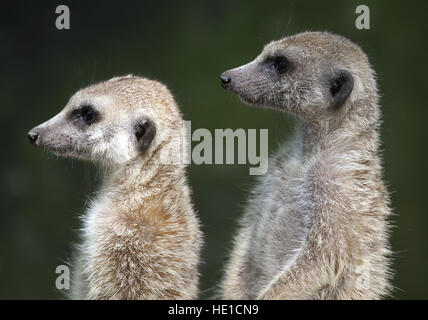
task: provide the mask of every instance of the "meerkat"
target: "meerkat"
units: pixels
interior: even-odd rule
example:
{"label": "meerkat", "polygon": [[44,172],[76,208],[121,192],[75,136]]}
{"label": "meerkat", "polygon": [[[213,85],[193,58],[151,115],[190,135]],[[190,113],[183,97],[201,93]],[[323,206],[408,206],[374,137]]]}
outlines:
{"label": "meerkat", "polygon": [[118,77],[90,86],[75,93],[61,112],[50,120],[32,129],[27,135],[33,145],[42,147],[57,155],[91,161],[101,166],[106,173],[102,186],[83,218],[82,242],[78,247],[73,273],[70,299],[195,299],[198,295],[198,265],[202,240],[199,221],[194,212],[183,162],[170,162],[160,159],[177,148],[180,143],[184,143],[182,116],[170,91],[161,83],[140,77],[130,75],[123,77]]}
{"label": "meerkat", "polygon": [[269,108],[293,115],[297,123],[293,139],[279,150],[270,160],[268,173],[262,177],[250,196],[249,203],[242,218],[221,286],[222,297],[226,299],[379,299],[391,293],[390,250],[388,240],[389,230],[388,217],[390,213],[389,196],[383,182],[379,145],[380,114],[375,74],[365,54],[359,46],[342,36],[324,32],[305,32],[269,43],[255,60],[240,67],[224,72],[221,77],[223,87],[235,93],[247,104]]}

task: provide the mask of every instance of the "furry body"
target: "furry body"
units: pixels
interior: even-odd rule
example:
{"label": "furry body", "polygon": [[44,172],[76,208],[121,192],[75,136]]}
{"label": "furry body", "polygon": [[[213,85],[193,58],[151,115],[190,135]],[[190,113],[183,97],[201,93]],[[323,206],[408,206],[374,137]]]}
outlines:
{"label": "furry body", "polygon": [[238,231],[222,283],[222,296],[226,299],[378,299],[389,294],[391,287],[388,236],[389,197],[382,180],[382,171],[379,153],[379,136],[380,116],[377,91],[374,75],[366,56],[359,47],[344,37],[328,33],[306,32],[268,44],[260,55],[247,65],[225,72],[222,76],[223,86],[236,93],[247,103],[289,113],[296,118],[296,131],[291,141],[280,149],[270,161],[268,174],[260,179],[252,193]]}
{"label": "furry body", "polygon": [[134,76],[114,78],[78,91],[58,115],[30,131],[29,136],[31,142],[62,156],[77,158],[94,162],[104,168],[106,173],[102,187],[84,215],[81,244],[77,246],[76,258],[72,267],[73,279],[71,293],[72,299],[195,299],[198,294],[198,266],[202,239],[199,227],[199,221],[194,212],[184,166],[181,161],[165,161],[171,154],[170,150],[184,150],[181,145],[184,141],[183,122],[180,112],[171,94],[165,86],[158,82]]}

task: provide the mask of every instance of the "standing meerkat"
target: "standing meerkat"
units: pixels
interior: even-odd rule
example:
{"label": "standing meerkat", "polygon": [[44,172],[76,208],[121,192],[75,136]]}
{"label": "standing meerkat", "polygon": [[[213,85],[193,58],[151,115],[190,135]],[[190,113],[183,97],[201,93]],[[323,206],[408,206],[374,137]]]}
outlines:
{"label": "standing meerkat", "polygon": [[261,180],[253,192],[240,226],[222,284],[222,296],[227,299],[377,299],[388,295],[391,289],[388,235],[389,197],[382,181],[382,169],[379,154],[379,138],[380,114],[375,76],[367,58],[359,46],[344,37],[324,32],[306,32],[269,43],[254,61],[223,73],[221,77],[223,87],[236,93],[245,103],[271,108],[294,115],[297,122],[294,138],[271,159],[268,173]]}
{"label": "standing meerkat", "polygon": [[135,76],[124,76],[90,86],[75,93],[62,111],[50,120],[31,130],[28,134],[31,143],[51,151],[56,155],[92,161],[102,166],[106,172],[106,177],[99,193],[91,203],[83,220],[84,224],[82,236],[83,240],[78,250],[74,268],[71,295],[72,299],[195,299],[198,294],[198,264],[200,255],[201,237],[198,219],[194,212],[183,163],[170,161],[161,158],[184,143],[183,122],[181,114],[169,90],[162,83]]}

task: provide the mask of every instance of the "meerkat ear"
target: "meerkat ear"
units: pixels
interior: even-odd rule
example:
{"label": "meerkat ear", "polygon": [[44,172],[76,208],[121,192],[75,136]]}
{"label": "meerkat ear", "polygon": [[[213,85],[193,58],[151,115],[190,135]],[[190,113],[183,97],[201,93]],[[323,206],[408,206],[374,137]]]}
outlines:
{"label": "meerkat ear", "polygon": [[351,93],[354,85],[354,81],[353,77],[349,71],[345,70],[336,70],[333,74],[328,83],[329,87],[329,91],[332,97],[332,101],[331,106],[336,110],[342,107]]}
{"label": "meerkat ear", "polygon": [[137,140],[137,147],[138,151],[143,152],[149,147],[156,134],[156,128],[154,124],[150,119],[144,118],[137,122],[135,126],[134,133]]}

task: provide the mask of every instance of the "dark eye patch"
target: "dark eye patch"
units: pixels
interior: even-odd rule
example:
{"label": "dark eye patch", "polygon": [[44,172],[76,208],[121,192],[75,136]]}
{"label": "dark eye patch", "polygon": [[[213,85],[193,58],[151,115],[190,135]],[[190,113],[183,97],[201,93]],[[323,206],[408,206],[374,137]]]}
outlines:
{"label": "dark eye patch", "polygon": [[88,104],[84,104],[79,107],[71,112],[71,118],[74,123],[79,126],[89,126],[99,120],[99,113],[94,109],[92,105]]}
{"label": "dark eye patch", "polygon": [[275,56],[267,59],[267,62],[270,68],[272,68],[276,72],[279,74],[283,74],[289,70],[291,66],[291,64],[289,60],[284,56]]}

